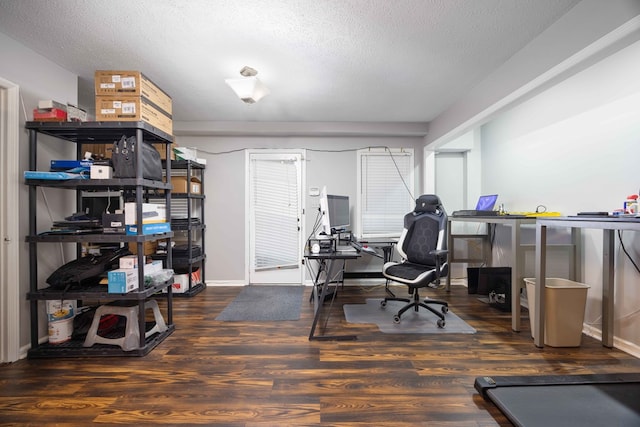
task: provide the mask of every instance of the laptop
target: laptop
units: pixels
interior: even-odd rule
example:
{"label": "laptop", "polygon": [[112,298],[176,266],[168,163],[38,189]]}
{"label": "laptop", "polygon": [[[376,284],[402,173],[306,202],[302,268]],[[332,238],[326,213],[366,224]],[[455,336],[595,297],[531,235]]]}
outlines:
{"label": "laptop", "polygon": [[472,210],[460,210],[452,212],[452,216],[493,216],[499,214],[494,209],[498,197],[497,193],[492,195],[484,195],[480,196],[476,205],[476,208]]}

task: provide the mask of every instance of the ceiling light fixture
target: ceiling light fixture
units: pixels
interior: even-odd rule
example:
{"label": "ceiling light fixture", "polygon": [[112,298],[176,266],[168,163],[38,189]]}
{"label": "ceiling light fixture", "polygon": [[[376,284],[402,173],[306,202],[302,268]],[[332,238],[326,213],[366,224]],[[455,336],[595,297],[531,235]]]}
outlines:
{"label": "ceiling light fixture", "polygon": [[270,93],[269,89],[256,77],[257,71],[251,67],[245,66],[240,70],[240,74],[244,77],[238,78],[225,79],[226,84],[230,86],[239,98],[244,102],[248,104],[253,104],[257,102],[265,96]]}

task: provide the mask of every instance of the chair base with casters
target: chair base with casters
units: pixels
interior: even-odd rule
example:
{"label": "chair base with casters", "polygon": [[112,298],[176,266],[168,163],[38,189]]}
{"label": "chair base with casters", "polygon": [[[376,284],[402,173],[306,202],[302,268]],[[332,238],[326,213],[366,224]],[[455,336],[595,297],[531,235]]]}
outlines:
{"label": "chair base with casters", "polygon": [[[444,301],[427,298],[423,301],[420,301],[420,296],[417,288],[413,288],[413,299],[394,297],[385,297],[381,302],[381,307],[386,307],[388,301],[399,301],[409,303],[403,307],[393,316],[393,320],[396,324],[400,323],[402,314],[412,308],[417,312],[419,311],[419,307],[423,307],[438,316],[437,327],[444,328],[446,324],[445,318],[445,314],[448,313],[448,303]],[[440,305],[440,312],[430,305],[431,304]]]}

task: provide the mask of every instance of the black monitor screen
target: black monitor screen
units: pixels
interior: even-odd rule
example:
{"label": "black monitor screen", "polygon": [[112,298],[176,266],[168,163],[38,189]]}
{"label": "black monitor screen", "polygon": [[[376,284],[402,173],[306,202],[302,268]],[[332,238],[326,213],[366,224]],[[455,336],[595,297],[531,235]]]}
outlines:
{"label": "black monitor screen", "polygon": [[337,230],[343,230],[350,226],[350,215],[349,196],[327,195],[329,217],[331,228]]}

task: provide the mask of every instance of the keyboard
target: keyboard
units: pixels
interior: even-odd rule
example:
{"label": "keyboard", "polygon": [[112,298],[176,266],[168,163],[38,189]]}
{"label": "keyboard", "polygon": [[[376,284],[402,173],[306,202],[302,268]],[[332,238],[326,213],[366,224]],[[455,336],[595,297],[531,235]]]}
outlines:
{"label": "keyboard", "polygon": [[343,252],[357,252],[356,248],[350,245],[339,245],[336,247],[336,251]]}
{"label": "keyboard", "polygon": [[453,211],[452,216],[456,217],[467,216],[495,216],[499,215],[499,211],[489,210],[459,210],[454,212]]}

